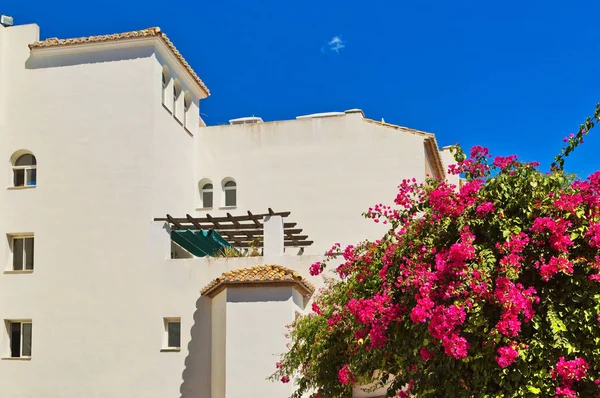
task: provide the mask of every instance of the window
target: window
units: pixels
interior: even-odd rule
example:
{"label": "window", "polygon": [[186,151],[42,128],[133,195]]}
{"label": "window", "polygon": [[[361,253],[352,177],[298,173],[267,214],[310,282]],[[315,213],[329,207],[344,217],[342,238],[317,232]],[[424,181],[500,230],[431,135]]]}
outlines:
{"label": "window", "polygon": [[205,208],[212,208],[213,206],[213,184],[211,183],[207,183],[202,186],[201,193],[202,207]]}
{"label": "window", "polygon": [[163,65],[162,76],[162,83],[161,98],[163,106],[165,106],[168,111],[171,107],[168,102],[168,89],[170,84],[171,78],[170,72],[169,68],[165,65],[164,67]]}
{"label": "window", "polygon": [[12,270],[18,271],[29,270],[33,270],[34,266],[34,240],[33,236],[12,236],[10,239],[12,255]]}
{"label": "window", "polygon": [[183,98],[184,106],[184,126],[187,130],[192,124],[191,115],[190,109],[193,101],[191,95],[189,91],[185,91],[184,94]]}
{"label": "window", "polygon": [[15,187],[24,186],[35,186],[37,181],[36,170],[37,164],[35,156],[31,154],[23,154],[18,157],[14,162],[13,167],[13,182]]}
{"label": "window", "polygon": [[7,326],[9,334],[10,348],[10,357],[14,358],[31,357],[32,351],[32,325],[31,321],[7,321]]}
{"label": "window", "polygon": [[178,121],[183,115],[183,109],[179,109],[184,105],[180,99],[182,90],[182,88],[181,84],[178,79],[174,79],[173,90],[173,115]]}
{"label": "window", "polygon": [[236,206],[236,190],[237,186],[235,181],[229,181],[224,184],[223,188],[225,199],[225,206]]}
{"label": "window", "polygon": [[164,318],[165,330],[165,349],[170,350],[179,350],[181,347],[181,318]]}

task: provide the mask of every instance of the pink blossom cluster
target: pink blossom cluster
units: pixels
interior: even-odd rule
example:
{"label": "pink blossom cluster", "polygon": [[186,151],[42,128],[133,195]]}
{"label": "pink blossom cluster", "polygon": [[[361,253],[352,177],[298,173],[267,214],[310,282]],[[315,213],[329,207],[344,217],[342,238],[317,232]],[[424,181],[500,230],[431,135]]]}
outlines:
{"label": "pink blossom cluster", "polygon": [[497,243],[496,246],[500,253],[504,255],[499,262],[502,267],[502,270],[506,272],[511,270],[514,271],[518,271],[521,267],[524,257],[522,254],[526,246],[529,244],[530,240],[528,236],[522,232],[517,233],[519,234],[514,234],[504,243]]}
{"label": "pink blossom cluster", "polygon": [[580,192],[575,194],[563,194],[553,202],[553,206],[559,210],[574,214],[576,209],[583,203],[583,198]]}
{"label": "pink blossom cluster", "polygon": [[577,393],[573,388],[574,383],[581,380],[588,375],[587,374],[590,365],[582,358],[578,357],[572,360],[567,361],[564,357],[560,357],[555,367],[551,372],[552,378],[555,379],[560,377],[561,384],[555,389],[556,397],[577,397]]}
{"label": "pink blossom cluster", "polygon": [[467,351],[470,345],[464,337],[460,336],[458,326],[464,323],[466,316],[464,309],[452,305],[448,307],[439,306],[434,309],[428,329],[433,338],[440,339],[444,348],[444,351],[447,355],[459,359],[467,357]]}
{"label": "pink blossom cluster", "polygon": [[312,264],[309,269],[309,274],[312,276],[316,276],[322,273],[323,269],[323,264],[320,262],[316,262]]}
{"label": "pink blossom cluster", "polygon": [[562,272],[569,275],[573,273],[573,264],[567,258],[561,257],[552,256],[550,260],[546,263],[542,263],[539,267],[540,274],[545,282],[560,272]]}
{"label": "pink blossom cluster", "polygon": [[600,222],[591,222],[588,231],[587,231],[585,236],[589,239],[589,245],[594,248],[600,248]]}
{"label": "pink blossom cluster", "polygon": [[535,289],[531,287],[524,289],[523,285],[519,283],[515,283],[505,277],[500,277],[496,279],[496,288],[494,292],[494,296],[502,310],[500,319],[496,326],[497,330],[506,337],[516,337],[519,333],[521,329],[521,325],[520,316],[522,315],[524,321],[529,323],[535,314],[533,304],[539,302],[539,297],[537,297]]}
{"label": "pink blossom cluster", "polygon": [[459,162],[456,164],[452,164],[448,166],[448,174],[453,175],[467,174],[476,178],[480,178],[485,176],[489,171],[489,166],[484,163],[475,161],[471,159],[466,159],[466,160]]}
{"label": "pink blossom cluster", "polygon": [[536,243],[541,244],[545,239],[547,237],[551,247],[559,253],[566,253],[569,247],[573,245],[570,236],[567,232],[567,228],[571,226],[571,222],[564,219],[555,220],[549,217],[539,217],[534,220],[531,230],[536,236]]}
{"label": "pink blossom cluster", "polygon": [[495,209],[495,205],[491,202],[487,201],[477,206],[476,211],[477,215],[480,217],[484,217],[488,214],[493,212]]}
{"label": "pink blossom cluster", "polygon": [[349,313],[352,314],[356,322],[366,327],[364,330],[368,331],[371,342],[367,349],[384,347],[386,340],[386,331],[389,324],[400,319],[402,315],[401,306],[397,304],[393,304],[391,298],[386,292],[382,293],[377,292],[372,299],[366,299],[352,300],[345,306]]}
{"label": "pink blossom cluster", "polygon": [[[325,308],[325,302],[317,300],[312,303],[312,311],[318,316],[326,316],[328,327],[350,329],[355,340],[348,352],[389,348],[390,330],[399,325],[404,328],[408,323],[427,336],[429,342],[418,351],[416,372],[434,362],[442,354],[460,361],[482,347],[492,353],[499,368],[503,369],[515,364],[528,348],[516,341],[523,341],[522,325],[532,321],[540,307],[540,296],[532,284],[549,282],[552,278],[575,277],[575,269],[585,270],[585,283],[600,281],[600,172],[592,174],[587,180],[563,184],[565,188],[555,195],[541,195],[533,201],[525,222],[510,224],[510,217],[526,209],[502,208],[502,200],[485,191],[484,178],[495,172],[512,175],[523,170],[516,156],[497,157],[489,164],[489,150],[475,146],[470,152],[471,157],[451,167],[451,173],[469,173],[470,179],[459,188],[443,181],[430,180],[432,185],[419,184],[415,179],[402,181],[395,202],[401,210],[378,204],[369,209],[366,216],[376,221],[391,222],[394,226],[385,241],[366,242],[342,248],[339,243],[326,253],[329,258],[342,257],[343,261],[335,270],[342,279],[357,278],[353,290],[372,289],[365,297],[353,298],[354,291],[348,292],[347,301],[335,308]],[[573,384],[586,376],[590,366],[580,357],[566,362],[562,356],[552,373],[552,377],[561,381],[555,395],[564,397],[577,396]],[[478,341],[471,320],[480,321],[483,306],[496,311],[485,328],[485,336]],[[350,364],[345,364],[337,373],[340,384],[347,385],[357,382]],[[572,253],[582,245],[597,259],[583,261]],[[320,275],[326,265],[323,261],[310,266],[310,275]],[[500,230],[495,235],[487,229],[491,224]],[[451,239],[437,240],[437,236],[451,236]]]}
{"label": "pink blossom cluster", "polygon": [[513,165],[517,162],[517,156],[515,155],[510,155],[506,157],[498,156],[494,159],[493,164],[495,166],[502,170],[503,170]]}
{"label": "pink blossom cluster", "polygon": [[339,370],[338,374],[338,378],[341,384],[346,385],[351,384],[356,382],[356,381],[355,377],[348,364],[346,364]]}
{"label": "pink blossom cluster", "polygon": [[514,363],[518,357],[519,353],[515,342],[509,346],[504,346],[497,349],[498,356],[495,358],[497,363],[501,368],[505,368]]}

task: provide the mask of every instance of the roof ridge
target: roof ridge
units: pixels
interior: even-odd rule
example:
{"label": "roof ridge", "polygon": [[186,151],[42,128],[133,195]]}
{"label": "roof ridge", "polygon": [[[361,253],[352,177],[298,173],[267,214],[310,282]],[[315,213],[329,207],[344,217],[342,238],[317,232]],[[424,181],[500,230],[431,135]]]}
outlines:
{"label": "roof ridge", "polygon": [[435,136],[435,134],[433,133],[423,131],[407,127],[389,123],[367,118],[363,118],[364,121],[371,123],[380,125],[391,128],[404,130],[408,132],[420,135],[431,136]]}
{"label": "roof ridge", "polygon": [[278,264],[265,264],[263,265],[256,265],[249,267],[226,271],[206,285],[201,291],[201,295],[207,295],[211,297],[229,285],[239,285],[243,284],[250,285],[272,283],[277,283],[294,284],[298,286],[304,295],[311,295],[316,288],[296,271]]}
{"label": "roof ridge", "polygon": [[183,67],[191,76],[194,81],[206,92],[207,96],[210,95],[210,91],[207,87],[164,32],[157,26],[144,29],[119,33],[108,34],[87,36],[75,38],[60,39],[56,37],[49,38],[29,44],[30,50],[39,49],[70,46],[119,41],[148,37],[159,37],[166,44],[168,48]]}

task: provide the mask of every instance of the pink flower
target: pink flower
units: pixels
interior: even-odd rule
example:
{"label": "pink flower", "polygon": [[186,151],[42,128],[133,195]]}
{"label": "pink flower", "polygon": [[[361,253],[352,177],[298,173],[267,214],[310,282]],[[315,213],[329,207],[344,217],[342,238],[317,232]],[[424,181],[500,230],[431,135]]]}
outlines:
{"label": "pink flower", "polygon": [[587,371],[589,368],[589,364],[582,358],[578,357],[572,360],[566,361],[564,357],[560,357],[556,365],[555,369],[550,372],[553,378],[560,376],[563,380],[563,382],[571,383],[583,379],[587,375]]}
{"label": "pink flower", "polygon": [[595,223],[591,222],[588,230],[585,235],[585,236],[589,238],[589,245],[594,248],[600,248],[600,223]]}
{"label": "pink flower", "polygon": [[488,156],[489,156],[489,152],[488,148],[479,146],[473,146],[470,151],[470,157],[474,159],[479,157],[483,157],[484,158]]}
{"label": "pink flower", "polygon": [[290,377],[285,376],[281,377],[280,381],[283,383],[289,383],[290,379],[288,378]]}
{"label": "pink flower", "polygon": [[313,301],[312,306],[312,310],[319,315],[322,315],[322,312],[319,306],[316,302],[317,301]]}
{"label": "pink flower", "polygon": [[422,347],[420,351],[419,352],[423,360],[426,361],[434,356],[436,354],[433,352],[428,350],[427,347]]}
{"label": "pink flower", "polygon": [[512,345],[498,348],[497,351],[499,355],[495,359],[498,364],[502,369],[514,363],[519,355],[518,351],[516,349],[516,344]]}
{"label": "pink flower", "polygon": [[554,220],[548,217],[539,217],[534,220],[531,230],[538,235],[537,242],[542,242],[542,238],[547,234],[550,245],[553,249],[559,252],[567,252],[568,247],[573,245],[569,235],[565,229],[572,224],[568,221],[564,220]]}
{"label": "pink flower", "polygon": [[500,277],[496,279],[496,288],[494,292],[494,296],[499,304],[502,308],[502,313],[499,321],[496,326],[497,330],[502,334],[509,337],[516,337],[520,331],[521,325],[519,317],[522,314],[525,321],[529,322],[535,314],[535,310],[533,308],[533,304],[538,302],[539,298],[535,295],[536,291],[531,287],[526,289],[520,284],[516,284],[504,277]]}
{"label": "pink flower", "polygon": [[449,336],[445,336],[442,340],[442,344],[444,348],[446,354],[455,358],[456,359],[467,358],[467,351],[470,345],[465,338],[460,336],[456,334],[453,334]]}
{"label": "pink flower", "polygon": [[323,269],[322,263],[321,262],[317,262],[313,264],[312,264],[309,269],[309,272],[311,276],[316,276],[322,273]]}
{"label": "pink flower", "polygon": [[573,265],[568,259],[560,257],[555,257],[553,256],[547,264],[542,264],[539,270],[543,280],[547,281],[554,276],[559,272],[563,272],[567,274],[573,274]]}
{"label": "pink flower", "polygon": [[505,169],[517,161],[517,156],[515,155],[509,155],[511,156],[504,157],[498,156],[494,159],[493,164],[495,166],[503,170]]}
{"label": "pink flower", "polygon": [[582,194],[578,193],[574,195],[564,194],[553,202],[553,206],[558,209],[564,211],[574,214],[575,210],[578,206],[582,204],[583,199]]}
{"label": "pink flower", "polygon": [[555,394],[556,394],[555,398],[560,397],[573,398],[577,398],[578,396],[576,391],[567,386],[558,386],[557,388],[556,386]]}
{"label": "pink flower", "polygon": [[277,369],[281,368],[281,361],[277,361],[279,362],[276,362],[276,367]]}
{"label": "pink flower", "polygon": [[476,208],[476,212],[478,216],[483,217],[492,212],[495,210],[494,204],[491,202],[484,202]]}
{"label": "pink flower", "polygon": [[347,364],[346,364],[339,370],[338,374],[338,378],[341,384],[346,385],[357,382],[356,381],[353,372],[349,369],[349,365]]}

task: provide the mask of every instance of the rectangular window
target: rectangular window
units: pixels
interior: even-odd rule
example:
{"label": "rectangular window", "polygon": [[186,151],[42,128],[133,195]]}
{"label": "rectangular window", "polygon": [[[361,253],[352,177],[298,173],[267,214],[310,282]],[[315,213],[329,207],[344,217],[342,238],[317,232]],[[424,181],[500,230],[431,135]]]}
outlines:
{"label": "rectangular window", "polygon": [[205,208],[212,208],[213,206],[213,194],[212,190],[210,191],[203,191],[202,196],[202,206]]}
{"label": "rectangular window", "polygon": [[225,191],[225,206],[236,206],[236,189],[228,189],[226,190]]}
{"label": "rectangular window", "polygon": [[27,185],[36,185],[37,171],[36,167],[31,169],[27,169],[26,171],[27,181]]}
{"label": "rectangular window", "polygon": [[31,357],[32,353],[32,325],[31,321],[8,321],[8,325],[10,342],[10,356],[14,358],[27,357]]}
{"label": "rectangular window", "polygon": [[180,349],[181,345],[181,318],[165,318],[164,323],[165,321],[166,345],[166,349]]}
{"label": "rectangular window", "polygon": [[26,167],[26,168],[20,167],[22,168],[14,168],[14,186],[18,187],[21,186],[35,186],[37,182],[37,168]]}
{"label": "rectangular window", "polygon": [[9,238],[11,239],[12,259],[12,269],[17,271],[28,270],[33,270],[34,266],[34,238],[31,236],[16,236]]}
{"label": "rectangular window", "polygon": [[25,170],[23,169],[15,169],[14,172],[14,186],[18,187],[19,186],[24,186],[25,184]]}

